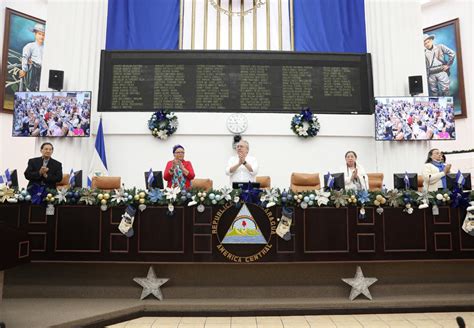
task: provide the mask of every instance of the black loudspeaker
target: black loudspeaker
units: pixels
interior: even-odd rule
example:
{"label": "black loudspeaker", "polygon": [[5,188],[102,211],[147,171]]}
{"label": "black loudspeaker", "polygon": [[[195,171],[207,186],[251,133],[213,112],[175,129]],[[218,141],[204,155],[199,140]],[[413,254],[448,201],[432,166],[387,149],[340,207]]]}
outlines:
{"label": "black loudspeaker", "polygon": [[63,83],[64,75],[64,71],[56,70],[50,70],[49,73],[49,78],[48,87],[51,89],[57,90],[59,91],[63,89]]}
{"label": "black loudspeaker", "polygon": [[409,92],[411,96],[412,96],[423,93],[423,87],[422,80],[422,76],[409,76]]}

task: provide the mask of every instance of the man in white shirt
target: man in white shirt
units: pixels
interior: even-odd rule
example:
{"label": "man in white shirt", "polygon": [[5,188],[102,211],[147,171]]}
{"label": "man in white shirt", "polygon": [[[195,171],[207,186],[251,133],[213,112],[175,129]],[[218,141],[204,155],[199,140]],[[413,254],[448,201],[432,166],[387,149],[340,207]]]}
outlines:
{"label": "man in white shirt", "polygon": [[22,67],[19,73],[19,78],[25,78],[29,82],[20,85],[20,91],[39,91],[40,76],[41,72],[43,52],[45,35],[45,26],[39,23],[34,26],[32,31],[35,35],[35,41],[27,44],[23,47],[22,56]]}
{"label": "man in white shirt", "polygon": [[227,165],[226,170],[226,175],[230,176],[230,183],[237,182],[255,182],[256,176],[258,172],[258,165],[257,160],[253,157],[248,155],[249,149],[249,143],[245,140],[240,140],[236,146],[237,155],[230,158]]}

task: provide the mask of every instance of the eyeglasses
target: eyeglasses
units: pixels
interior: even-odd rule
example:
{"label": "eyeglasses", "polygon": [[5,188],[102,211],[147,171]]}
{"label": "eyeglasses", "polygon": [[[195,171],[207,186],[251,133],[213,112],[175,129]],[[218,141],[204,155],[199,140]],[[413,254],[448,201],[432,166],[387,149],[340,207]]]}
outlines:
{"label": "eyeglasses", "polygon": [[186,152],[182,151],[176,151],[175,154],[183,154]]}

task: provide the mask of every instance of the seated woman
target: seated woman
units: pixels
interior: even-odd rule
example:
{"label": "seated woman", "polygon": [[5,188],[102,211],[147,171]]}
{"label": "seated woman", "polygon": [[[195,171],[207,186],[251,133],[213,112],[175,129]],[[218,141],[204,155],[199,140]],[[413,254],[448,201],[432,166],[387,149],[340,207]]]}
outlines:
{"label": "seated woman", "polygon": [[357,157],[356,153],[353,151],[348,151],[345,155],[346,165],[340,168],[340,172],[343,172],[345,177],[345,190],[368,190],[369,183],[367,174],[364,168],[360,164],[356,163]]}
{"label": "seated woman", "polygon": [[447,187],[446,182],[446,175],[450,172],[451,164],[445,164],[442,159],[443,155],[441,151],[435,148],[430,150],[426,161],[424,167],[423,171],[424,185],[424,189],[430,191],[436,191],[440,188],[443,189]]}
{"label": "seated woman", "polygon": [[180,187],[181,190],[190,188],[190,182],[194,179],[195,175],[191,162],[184,160],[184,147],[180,145],[175,145],[173,148],[174,159],[168,162],[164,171],[164,178],[167,182],[167,187]]}

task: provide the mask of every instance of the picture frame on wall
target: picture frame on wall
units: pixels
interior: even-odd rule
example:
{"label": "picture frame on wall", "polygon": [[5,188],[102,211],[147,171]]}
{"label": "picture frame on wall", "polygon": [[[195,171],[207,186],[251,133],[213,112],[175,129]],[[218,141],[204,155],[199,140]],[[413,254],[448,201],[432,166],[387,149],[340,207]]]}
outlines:
{"label": "picture frame on wall", "polygon": [[14,94],[18,91],[39,91],[44,43],[46,22],[43,20],[6,7],[5,12],[5,25],[2,62],[0,81],[0,111],[8,113],[13,113],[14,103]]}
{"label": "picture frame on wall", "polygon": [[429,27],[423,29],[423,37],[427,75],[429,96],[437,97],[446,96],[452,96],[454,99],[454,113],[456,118],[467,118],[464,84],[461,45],[459,23],[459,19],[458,18]]}

